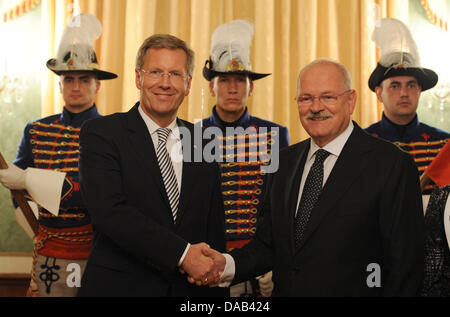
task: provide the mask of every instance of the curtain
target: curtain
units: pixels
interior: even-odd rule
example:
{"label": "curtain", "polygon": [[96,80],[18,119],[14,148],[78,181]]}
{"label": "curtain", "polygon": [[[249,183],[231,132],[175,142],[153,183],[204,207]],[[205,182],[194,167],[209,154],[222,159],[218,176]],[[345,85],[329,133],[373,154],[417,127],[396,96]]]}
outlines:
{"label": "curtain", "polygon": [[[273,75],[254,82],[254,91],[247,104],[251,114],[287,126],[291,137],[291,145],[308,137],[300,123],[295,97],[297,92],[297,77],[301,68],[316,58],[327,57],[338,60],[350,70],[353,80],[353,87],[358,93],[357,106],[352,117],[363,128],[380,119],[381,107],[374,94],[368,89],[367,81],[377,62],[377,51],[371,35],[376,18],[395,17],[407,22],[408,0],[209,0],[43,0],[43,28],[48,37],[44,55],[50,58],[55,56],[60,37],[70,15],[78,12],[91,13],[97,16],[103,27],[102,37],[95,42],[95,49],[102,69],[119,74],[118,80],[102,81],[102,86],[96,100],[100,112],[105,115],[129,110],[140,97],[135,85],[135,58],[138,48],[144,39],[155,33],[170,33],[186,41],[195,52],[195,67],[191,90],[179,110],[179,117],[192,122],[209,116],[216,100],[210,96],[207,80],[202,77],[202,69],[209,56],[211,35],[217,26],[235,19],[246,19],[254,23],[255,31],[251,49],[252,69],[257,72],[268,73]],[[48,71],[43,74],[42,96],[42,115],[48,115],[61,111],[63,105],[58,86],[58,77]]]}

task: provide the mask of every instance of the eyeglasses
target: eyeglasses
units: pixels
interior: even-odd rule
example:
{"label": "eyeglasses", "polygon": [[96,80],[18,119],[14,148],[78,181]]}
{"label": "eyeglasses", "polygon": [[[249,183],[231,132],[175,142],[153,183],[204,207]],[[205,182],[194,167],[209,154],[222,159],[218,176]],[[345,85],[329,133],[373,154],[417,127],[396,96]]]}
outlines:
{"label": "eyeglasses", "polygon": [[161,79],[166,75],[168,76],[169,80],[173,83],[183,83],[187,76],[184,74],[180,72],[175,71],[167,72],[168,73],[159,70],[155,70],[147,71],[149,70],[139,69],[152,80],[157,81]]}
{"label": "eyeglasses", "polygon": [[352,90],[347,90],[340,94],[329,94],[329,93],[318,96],[305,95],[297,97],[296,100],[297,102],[300,106],[307,107],[311,106],[316,98],[319,100],[322,105],[327,106],[333,106],[337,104],[337,101],[339,97],[351,91]]}

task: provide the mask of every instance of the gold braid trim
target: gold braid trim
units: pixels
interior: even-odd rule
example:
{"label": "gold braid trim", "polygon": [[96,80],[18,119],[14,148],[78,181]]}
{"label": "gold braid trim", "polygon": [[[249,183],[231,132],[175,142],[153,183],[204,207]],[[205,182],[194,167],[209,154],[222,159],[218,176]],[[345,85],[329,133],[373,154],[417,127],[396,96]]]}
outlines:
{"label": "gold braid trim", "polygon": [[250,219],[226,219],[226,223],[256,223],[256,218],[252,218]]}
{"label": "gold braid trim", "polygon": [[78,167],[74,168],[64,168],[58,169],[60,168],[54,169],[55,171],[64,172],[78,172],[79,170],[79,168]]}
{"label": "gold braid trim", "polygon": [[248,180],[234,181],[230,181],[222,182],[222,186],[226,186],[241,185],[252,185],[256,184],[259,185],[263,185],[263,180],[261,179],[257,179],[259,180]]}
{"label": "gold braid trim", "polygon": [[219,156],[223,159],[235,158],[244,157],[253,157],[260,156],[271,155],[271,151],[270,149],[266,151],[252,152],[237,153],[237,154],[232,153]]}
{"label": "gold braid trim", "polygon": [[79,150],[69,151],[54,151],[44,150],[34,149],[33,148],[32,153],[40,154],[57,155],[68,154],[66,155],[75,154],[79,154]]}
{"label": "gold braid trim", "polygon": [[59,128],[64,130],[73,131],[79,131],[82,129],[80,128],[75,128],[71,126],[67,126],[50,123],[51,124],[47,124],[39,122],[34,122],[33,125],[36,125],[44,127]]}
{"label": "gold braid trim", "polygon": [[415,162],[420,162],[433,161],[434,157],[426,157],[422,158],[413,158]]}
{"label": "gold braid trim", "polygon": [[255,147],[260,147],[263,145],[268,145],[266,144],[273,145],[275,141],[272,139],[271,139],[267,141],[258,141],[254,142],[242,143],[226,145],[220,145],[219,148],[222,149],[229,149]]}
{"label": "gold braid trim", "polygon": [[255,190],[233,190],[223,191],[222,194],[227,196],[228,195],[238,194],[239,195],[247,195],[256,194],[258,195],[262,193],[261,189],[257,189]]}
{"label": "gold braid trim", "polygon": [[266,136],[275,136],[277,135],[277,131],[273,131],[269,132],[256,134],[258,133],[242,134],[238,135],[226,136],[219,135],[218,138],[220,140],[233,140],[237,139],[240,140],[252,138],[258,138]]}
{"label": "gold braid trim", "polygon": [[50,132],[45,132],[33,129],[30,129],[29,133],[32,134],[34,134],[42,136],[48,136],[60,138],[78,138],[80,137],[76,134],[71,134],[65,133],[65,134]]}
{"label": "gold braid trim", "polygon": [[237,229],[228,229],[227,228],[226,233],[254,233],[256,232],[256,228],[254,226],[253,228]]}
{"label": "gold braid trim", "polygon": [[235,204],[240,205],[244,204],[245,205],[258,205],[259,203],[259,199],[256,199],[252,200],[230,200],[224,201],[224,205],[233,205]]}
{"label": "gold braid trim", "polygon": [[263,171],[243,171],[239,172],[228,172],[222,173],[222,177],[240,176],[248,176],[261,175],[259,174],[263,175],[266,173]]}
{"label": "gold braid trim", "polygon": [[268,161],[247,161],[242,162],[237,162],[221,163],[221,166],[223,167],[227,167],[244,166],[256,166],[265,165],[269,165],[270,162]]}
{"label": "gold braid trim", "polygon": [[58,147],[66,146],[70,146],[79,147],[79,143],[75,142],[57,142],[43,141],[39,141],[32,139],[30,141],[31,144],[35,145],[46,145]]}
{"label": "gold braid trim", "polygon": [[37,159],[33,162],[40,164],[52,164],[69,163],[73,163],[78,162],[78,158],[68,158],[66,159],[49,160],[41,159]]}
{"label": "gold braid trim", "polygon": [[82,213],[76,214],[60,214],[56,216],[50,213],[40,212],[39,211],[39,216],[43,218],[84,218],[85,216],[86,215]]}
{"label": "gold braid trim", "polygon": [[422,154],[435,153],[439,153],[441,149],[441,148],[437,149],[428,149],[418,150],[414,150],[408,151],[409,153],[413,155]]}
{"label": "gold braid trim", "polygon": [[87,242],[92,241],[92,238],[74,238],[71,236],[80,236],[90,234],[93,232],[90,230],[74,232],[61,232],[57,233],[46,230],[44,227],[40,226],[40,230],[47,235],[46,236],[46,237],[42,239],[36,239],[36,246],[37,250],[39,250],[43,248],[45,243],[48,239],[54,238],[66,241],[75,242]]}
{"label": "gold braid trim", "polygon": [[412,147],[417,146],[422,146],[437,145],[446,143],[449,139],[442,139],[444,140],[430,141],[421,141],[408,143],[398,142],[400,141],[393,142],[395,145],[400,146],[408,146]]}
{"label": "gold braid trim", "polygon": [[40,296],[38,290],[36,275],[37,254],[37,245],[38,241],[37,237],[34,238],[33,251],[33,260],[32,264],[31,277],[29,289],[27,292],[27,297],[38,297]]}
{"label": "gold braid trim", "polygon": [[251,208],[253,209],[234,209],[226,210],[225,213],[227,215],[236,214],[234,213],[241,214],[249,214],[247,213],[255,214],[257,213],[257,209],[255,208]]}

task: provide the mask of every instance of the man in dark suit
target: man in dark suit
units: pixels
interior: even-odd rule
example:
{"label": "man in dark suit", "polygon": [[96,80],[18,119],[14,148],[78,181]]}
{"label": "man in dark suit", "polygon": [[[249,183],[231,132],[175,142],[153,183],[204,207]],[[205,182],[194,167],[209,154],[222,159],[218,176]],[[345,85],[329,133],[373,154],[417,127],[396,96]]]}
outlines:
{"label": "man in dark suit", "polygon": [[190,156],[197,146],[192,142],[194,133],[193,125],[177,118],[177,110],[189,92],[193,70],[194,53],[187,47],[185,42],[170,35],[154,35],[145,40],[137,54],[136,65],[136,85],[140,92],[140,101],[128,113],[120,113],[89,121],[83,126],[80,137],[81,150],[80,159],[81,189],[92,218],[94,233],[93,246],[82,281],[79,296],[224,296],[228,290],[221,288],[211,288],[189,284],[181,272],[185,272],[202,280],[212,279],[213,275],[207,275],[213,267],[213,260],[201,255],[201,249],[207,246],[203,241],[214,248],[225,250],[223,207],[220,190],[219,169],[216,163],[194,162]]}
{"label": "man in dark suit", "polygon": [[282,150],[280,154],[280,169],[271,177],[263,211],[263,218],[254,238],[250,243],[223,256],[212,250],[208,252],[216,261],[218,270],[223,271],[222,280],[235,283],[273,269],[274,296],[412,296],[418,294],[423,272],[424,227],[418,173],[410,156],[392,144],[368,135],[350,118],[356,103],[356,93],[351,87],[351,77],[343,65],[328,59],[319,59],[306,66],[299,74],[297,99],[301,123],[311,138]]}

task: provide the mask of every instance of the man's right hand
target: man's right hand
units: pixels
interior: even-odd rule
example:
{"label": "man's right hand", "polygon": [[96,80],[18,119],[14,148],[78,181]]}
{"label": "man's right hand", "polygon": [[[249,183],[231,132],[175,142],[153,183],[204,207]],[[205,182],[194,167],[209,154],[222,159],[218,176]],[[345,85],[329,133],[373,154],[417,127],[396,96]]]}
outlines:
{"label": "man's right hand", "polygon": [[11,163],[8,163],[8,168],[6,169],[0,169],[0,183],[4,185],[7,188],[11,190],[21,190],[26,188],[25,182],[26,172],[27,171],[23,170],[15,165]]}
{"label": "man's right hand", "polygon": [[219,282],[221,273],[224,270],[219,271],[214,261],[214,257],[218,252],[212,249],[205,243],[197,243],[190,246],[186,255],[180,267],[181,270],[189,275],[188,280],[192,283],[199,285],[206,285],[212,283],[216,284]]}
{"label": "man's right hand", "polygon": [[221,282],[220,278],[225,268],[226,264],[226,260],[224,256],[219,252],[211,248],[203,243],[203,247],[201,249],[202,254],[201,256],[206,258],[212,261],[212,266],[209,273],[200,278],[200,279],[189,273],[188,281],[193,284],[199,285],[203,285],[216,286]]}

